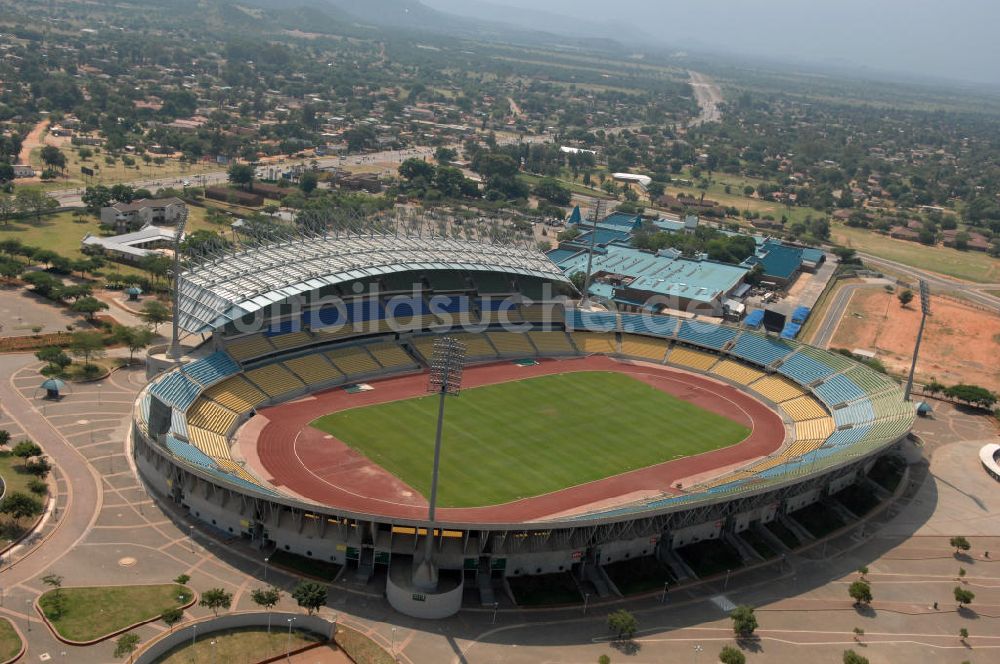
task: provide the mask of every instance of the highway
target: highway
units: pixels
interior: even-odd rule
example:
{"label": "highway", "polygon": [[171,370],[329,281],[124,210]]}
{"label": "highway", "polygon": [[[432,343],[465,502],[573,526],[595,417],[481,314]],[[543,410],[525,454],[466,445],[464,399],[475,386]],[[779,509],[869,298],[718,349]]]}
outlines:
{"label": "highway", "polygon": [[911,267],[907,265],[861,252],[858,252],[858,256],[867,264],[877,269],[888,269],[902,274],[915,282],[921,279],[927,282],[932,292],[936,291],[941,292],[953,291],[960,292],[963,298],[975,304],[1000,313],[1000,298],[982,291],[989,290],[1000,291],[1000,284],[985,284],[973,283],[959,280],[935,273]]}

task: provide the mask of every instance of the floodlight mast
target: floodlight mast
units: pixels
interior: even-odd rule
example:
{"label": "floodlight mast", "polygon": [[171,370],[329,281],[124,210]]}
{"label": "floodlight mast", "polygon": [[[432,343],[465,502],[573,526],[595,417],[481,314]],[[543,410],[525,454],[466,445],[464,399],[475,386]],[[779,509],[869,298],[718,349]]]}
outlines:
{"label": "floodlight mast", "polygon": [[926,281],[921,280],[919,283],[919,292],[921,307],[921,319],[912,359],[909,373],[904,395],[904,401],[910,401],[911,394],[914,381],[915,370],[927,316],[930,315],[930,290]]}
{"label": "floodlight mast", "polygon": [[437,569],[433,561],[436,507],[445,402],[447,396],[457,396],[461,389],[461,383],[466,354],[466,345],[454,337],[445,336],[435,340],[430,370],[428,392],[439,394],[439,403],[434,452],[431,489],[429,500],[427,531],[425,537],[424,558],[414,570],[413,581],[415,586],[427,591],[436,590],[438,578]]}
{"label": "floodlight mast", "polygon": [[597,199],[593,213],[590,243],[588,251],[588,258],[581,304],[585,305],[585,308],[589,307],[589,289],[591,282],[592,262],[596,244],[596,239],[598,224],[602,213],[603,199]]}
{"label": "floodlight mast", "polygon": [[173,293],[172,332],[171,344],[166,354],[167,359],[178,360],[183,356],[183,350],[180,345],[179,338],[179,322],[180,314],[179,301],[180,249],[181,242],[186,225],[188,214],[187,206],[182,206],[174,237],[174,252],[172,270],[172,289]]}

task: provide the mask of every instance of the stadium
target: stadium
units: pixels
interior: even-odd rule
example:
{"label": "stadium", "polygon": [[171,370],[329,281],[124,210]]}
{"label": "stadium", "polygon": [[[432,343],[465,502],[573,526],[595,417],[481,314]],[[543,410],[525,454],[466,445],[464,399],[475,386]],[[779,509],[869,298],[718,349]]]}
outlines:
{"label": "stadium", "polygon": [[[513,243],[370,230],[281,240],[243,248],[188,267],[177,279],[177,325],[202,341],[179,363],[150,357],[154,376],[134,408],[132,439],[137,469],[154,495],[182,506],[209,528],[274,549],[345,566],[361,580],[385,580],[389,603],[414,616],[441,617],[458,611],[466,589],[490,606],[498,583],[511,578],[569,572],[605,588],[604,567],[626,560],[671,560],[673,550],[700,541],[722,540],[813,504],[858,482],[880,457],[910,432],[915,413],[895,381],[844,356],[769,335],[682,314],[616,312],[580,306],[569,278],[541,252]],[[428,370],[435,339],[445,334],[465,344],[463,393],[447,400],[437,515],[431,526],[427,512],[436,401],[427,395]],[[404,578],[421,556],[430,530],[435,561],[447,583],[439,598],[413,592]]]}

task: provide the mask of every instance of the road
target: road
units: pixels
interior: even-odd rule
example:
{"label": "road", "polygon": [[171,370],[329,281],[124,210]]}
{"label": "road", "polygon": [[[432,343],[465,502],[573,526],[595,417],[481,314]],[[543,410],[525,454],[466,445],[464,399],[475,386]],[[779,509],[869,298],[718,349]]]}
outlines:
{"label": "road", "polygon": [[838,326],[845,313],[851,298],[856,291],[861,289],[882,288],[893,283],[892,281],[883,279],[872,279],[863,283],[859,283],[842,285],[836,293],[835,298],[827,309],[823,320],[816,329],[810,344],[822,348],[827,348],[832,340]]}
{"label": "road", "polygon": [[689,126],[695,126],[710,122],[716,122],[721,120],[721,112],[719,105],[724,101],[719,86],[704,74],[689,70],[690,82],[701,110],[700,114],[690,122]]}
{"label": "road", "polygon": [[982,291],[989,290],[1000,291],[1000,284],[981,284],[957,280],[946,276],[912,267],[907,265],[861,252],[856,254],[867,264],[880,269],[888,269],[910,277],[914,280],[922,279],[927,282],[932,291],[937,291],[941,292],[952,291],[960,292],[965,299],[994,311],[1000,311],[1000,298]]}

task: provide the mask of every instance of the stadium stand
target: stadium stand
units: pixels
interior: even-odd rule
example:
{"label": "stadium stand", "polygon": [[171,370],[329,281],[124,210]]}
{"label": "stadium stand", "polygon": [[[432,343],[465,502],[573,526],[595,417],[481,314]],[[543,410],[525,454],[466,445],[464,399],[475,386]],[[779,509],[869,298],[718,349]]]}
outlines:
{"label": "stadium stand", "polygon": [[225,352],[218,351],[185,366],[184,371],[188,377],[195,380],[203,386],[209,386],[239,372],[240,366]]}
{"label": "stadium stand", "polygon": [[576,350],[570,342],[565,333],[558,331],[543,332],[535,331],[529,331],[527,335],[541,355],[552,354],[561,355],[576,354]]}
{"label": "stadium stand", "polygon": [[623,331],[673,338],[680,320],[674,316],[666,315],[624,313],[620,315],[621,321],[621,327]]}
{"label": "stadium stand", "polygon": [[829,406],[833,406],[839,404],[849,402],[861,398],[865,396],[865,392],[850,379],[843,375],[834,375],[829,378],[819,385],[814,388],[815,394]]}
{"label": "stadium stand", "polygon": [[564,319],[564,315],[562,311],[562,307],[552,304],[534,304],[520,307],[521,316],[524,321],[536,323],[549,323],[554,322],[563,323]]}
{"label": "stadium stand", "polygon": [[343,373],[348,377],[375,373],[379,371],[381,367],[362,345],[335,350],[325,353],[326,357]]}
{"label": "stadium stand", "polygon": [[581,353],[588,354],[600,353],[603,354],[617,354],[618,352],[616,339],[614,333],[578,332],[573,332],[571,336],[574,344]]}
{"label": "stadium stand", "polygon": [[236,375],[206,390],[204,395],[229,409],[238,413],[247,412],[267,400],[267,396],[242,376]]}
{"label": "stadium stand", "polygon": [[798,355],[805,355],[832,368],[836,372],[842,372],[853,368],[857,366],[854,361],[849,358],[838,353],[826,351],[803,344],[799,346]]}
{"label": "stadium stand", "polygon": [[301,391],[305,386],[293,373],[279,363],[262,366],[246,372],[245,376],[269,397],[274,398],[297,391]]}
{"label": "stadium stand", "polygon": [[808,384],[827,377],[836,372],[833,368],[812,358],[800,352],[796,352],[783,361],[777,371],[802,384]]}
{"label": "stadium stand", "polygon": [[794,421],[800,421],[820,417],[825,417],[827,413],[820,403],[810,395],[806,395],[783,402],[782,407]]}
{"label": "stadium stand", "polygon": [[275,348],[271,344],[267,338],[261,334],[254,334],[236,339],[224,341],[224,345],[227,352],[238,361],[243,362],[274,352]]}
{"label": "stadium stand", "polygon": [[567,324],[571,329],[592,332],[612,332],[618,330],[618,318],[616,314],[609,312],[595,311],[595,312],[572,309],[567,312]]}
{"label": "stadium stand", "polygon": [[283,365],[311,388],[325,383],[329,383],[343,378],[343,374],[320,353],[315,353],[310,355],[286,360]]}
{"label": "stadium stand", "polygon": [[230,451],[228,443],[225,437],[220,434],[210,430],[192,426],[189,429],[190,435],[189,440],[193,444],[200,450],[210,457],[228,458],[230,455]]}
{"label": "stadium stand", "polygon": [[666,340],[635,335],[627,334],[623,334],[621,342],[621,354],[632,357],[636,357],[658,363],[663,363],[670,342]]}
{"label": "stadium stand", "polygon": [[[485,335],[473,333],[450,333],[449,336],[456,338],[466,345],[466,357],[473,361],[491,360],[497,358],[497,353]],[[433,347],[435,336],[421,336],[413,339],[412,344],[425,361],[429,362],[433,354]]]}
{"label": "stadium stand", "polygon": [[743,331],[736,339],[729,351],[733,355],[765,367],[788,355],[794,348],[786,342],[749,331]]}
{"label": "stadium stand", "polygon": [[533,356],[537,353],[526,335],[512,332],[490,332],[486,335],[501,356],[511,356],[526,357]]}
{"label": "stadium stand", "polygon": [[667,357],[668,364],[678,365],[697,370],[706,372],[719,360],[719,356],[703,351],[687,348],[680,346],[675,346],[670,352]]}
{"label": "stadium stand", "polygon": [[153,386],[150,393],[165,403],[181,411],[186,411],[199,395],[200,387],[197,383],[189,379],[186,374],[180,371],[174,371],[167,374]]}
{"label": "stadium stand", "polygon": [[411,368],[416,366],[414,360],[399,346],[393,342],[385,342],[369,345],[367,349],[375,359],[383,368],[390,369],[394,369]]}
{"label": "stadium stand", "polygon": [[859,367],[854,367],[844,373],[843,377],[851,382],[869,395],[874,395],[899,386],[890,376]]}
{"label": "stadium stand", "polygon": [[271,336],[269,339],[272,345],[279,350],[285,351],[307,345],[315,340],[309,332],[303,331],[280,334],[276,336]]}
{"label": "stadium stand", "polygon": [[226,436],[238,419],[238,413],[207,399],[202,398],[197,400],[187,412],[187,420],[189,433],[193,427],[202,428]]}
{"label": "stadium stand", "polygon": [[712,373],[725,377],[733,381],[744,385],[748,385],[765,375],[763,372],[748,365],[741,362],[726,358],[718,362],[712,369]]}
{"label": "stadium stand", "polygon": [[826,416],[817,418],[796,422],[795,427],[795,436],[797,440],[813,440],[817,439],[824,440],[836,429],[833,419]]}
{"label": "stadium stand", "polygon": [[684,341],[717,350],[721,350],[738,335],[738,331],[733,329],[714,324],[701,321],[693,321],[683,320],[677,332],[677,338]]}
{"label": "stadium stand", "polygon": [[800,386],[784,377],[773,375],[769,375],[761,378],[748,386],[753,390],[777,404],[786,401],[799,397],[805,394],[804,390]]}
{"label": "stadium stand", "polygon": [[833,410],[834,420],[838,427],[849,425],[853,426],[873,422],[875,419],[875,414],[870,401],[866,398],[842,408]]}

